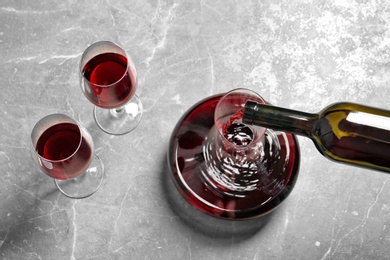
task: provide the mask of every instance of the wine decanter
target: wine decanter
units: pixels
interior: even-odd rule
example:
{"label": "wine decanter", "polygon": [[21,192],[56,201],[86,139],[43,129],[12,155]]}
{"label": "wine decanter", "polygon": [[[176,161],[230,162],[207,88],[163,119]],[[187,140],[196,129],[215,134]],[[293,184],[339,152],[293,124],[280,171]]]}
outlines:
{"label": "wine decanter", "polygon": [[248,101],[244,110],[243,123],[250,125],[259,125],[304,136],[311,138],[319,151],[326,157],[336,161],[383,171],[390,172],[390,111],[348,102],[335,103],[325,108],[320,113],[307,113],[268,105],[257,102]]}
{"label": "wine decanter", "polygon": [[274,209],[290,194],[297,178],[299,165],[299,148],[296,138],[291,134],[255,126],[249,126],[242,123],[242,116],[245,103],[249,100],[260,103],[266,103],[259,95],[252,91],[245,89],[236,89],[223,95],[218,95],[207,98],[196,104],[184,114],[177,124],[171,136],[168,154],[169,165],[173,182],[183,197],[193,206],[203,212],[215,217],[227,219],[244,219],[257,217],[269,213]]}

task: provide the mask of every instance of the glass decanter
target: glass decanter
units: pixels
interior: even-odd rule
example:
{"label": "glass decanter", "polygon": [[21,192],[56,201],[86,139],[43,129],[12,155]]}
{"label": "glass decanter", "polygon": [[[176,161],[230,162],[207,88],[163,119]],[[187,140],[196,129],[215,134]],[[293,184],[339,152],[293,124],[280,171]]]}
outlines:
{"label": "glass decanter", "polygon": [[205,99],[196,104],[185,113],[177,124],[171,136],[168,154],[168,162],[174,184],[183,197],[193,206],[204,213],[218,218],[234,220],[239,219],[247,219],[262,216],[274,210],[291,192],[297,179],[300,159],[298,143],[294,135],[257,126],[249,126],[242,123],[242,115],[245,104],[248,100],[258,103],[266,103],[259,95],[252,91],[245,89],[236,89],[225,94],[216,95]]}

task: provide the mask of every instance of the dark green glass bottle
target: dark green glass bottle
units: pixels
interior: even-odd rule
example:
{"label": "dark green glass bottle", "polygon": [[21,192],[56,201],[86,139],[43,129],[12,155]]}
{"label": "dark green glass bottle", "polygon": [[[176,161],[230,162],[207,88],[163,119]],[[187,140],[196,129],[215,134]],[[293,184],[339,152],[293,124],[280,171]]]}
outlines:
{"label": "dark green glass bottle", "polygon": [[346,102],[340,103],[336,103],[327,107],[318,113],[308,113],[247,101],[244,109],[243,120],[244,124],[257,125],[276,130],[279,130],[307,137],[313,140],[318,150],[326,157],[333,160],[350,164],[383,171],[390,172],[390,111]]}

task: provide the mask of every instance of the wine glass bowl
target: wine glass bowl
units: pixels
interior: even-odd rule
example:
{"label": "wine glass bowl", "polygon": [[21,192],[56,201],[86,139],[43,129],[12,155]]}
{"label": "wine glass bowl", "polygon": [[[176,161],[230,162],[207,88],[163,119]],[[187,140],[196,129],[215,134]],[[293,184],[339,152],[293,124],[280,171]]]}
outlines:
{"label": "wine glass bowl", "polygon": [[87,99],[95,105],[94,110],[94,117],[96,122],[101,129],[109,134],[120,135],[130,133],[138,124],[142,116],[143,109],[141,101],[135,93],[137,88],[137,73],[133,61],[119,45],[109,41],[100,41],[89,46],[83,53],[80,64],[80,80],[82,91]]}
{"label": "wine glass bowl", "polygon": [[102,161],[93,153],[94,147],[92,138],[88,131],[69,116],[61,114],[51,114],[39,120],[32,130],[31,136],[33,156],[40,170],[49,176],[55,179],[56,187],[65,195],[71,198],[84,198],[90,196],[98,190],[103,180],[104,174],[104,167]]}

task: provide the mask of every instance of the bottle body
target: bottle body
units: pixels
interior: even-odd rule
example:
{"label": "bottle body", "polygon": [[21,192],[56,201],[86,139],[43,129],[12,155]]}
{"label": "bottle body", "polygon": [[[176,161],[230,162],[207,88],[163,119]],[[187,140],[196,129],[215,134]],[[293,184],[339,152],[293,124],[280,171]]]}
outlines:
{"label": "bottle body", "polygon": [[332,159],[361,166],[390,172],[390,112],[378,109],[351,103],[338,103],[323,110],[320,115],[313,128],[312,137],[318,149],[326,156]]}
{"label": "bottle body", "polygon": [[281,108],[254,104],[250,100],[246,105],[243,119],[243,123],[262,125],[262,126],[290,132],[311,138],[320,152],[326,157],[333,160],[358,166],[390,172],[390,111],[370,107],[352,103],[336,103],[324,109],[319,113],[313,114]]}

